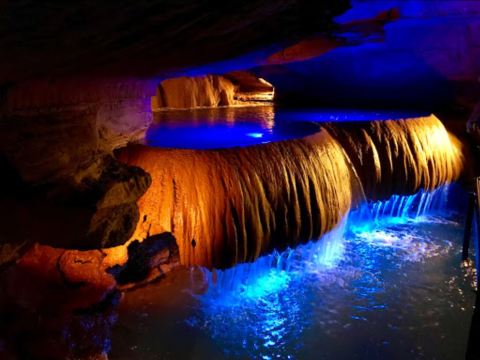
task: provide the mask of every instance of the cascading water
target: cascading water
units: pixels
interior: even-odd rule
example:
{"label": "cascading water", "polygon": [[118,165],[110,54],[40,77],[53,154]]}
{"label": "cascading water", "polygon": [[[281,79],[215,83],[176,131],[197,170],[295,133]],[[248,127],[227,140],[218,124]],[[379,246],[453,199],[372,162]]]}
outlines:
{"label": "cascading water", "polygon": [[[184,358],[281,359],[352,359],[454,358],[463,351],[472,307],[471,280],[458,265],[463,229],[457,213],[451,213],[453,200],[461,199],[452,183],[460,177],[464,162],[461,146],[435,116],[419,118],[356,123],[318,123],[320,132],[303,138],[238,148],[206,150],[133,147],[122,154],[125,161],[142,167],[152,175],[153,185],[139,203],[142,220],[135,236],[172,230],[177,240],[184,265],[198,265],[183,272],[180,279],[184,306],[181,315],[160,316],[154,300],[134,318],[143,325],[140,338],[154,339],[139,347],[119,330],[123,350],[151,357],[180,353]],[[179,286],[176,278],[171,287],[161,284],[151,292],[158,299],[166,298],[177,304],[175,289]]]}
{"label": "cascading water", "polygon": [[[348,357],[355,346],[346,338],[359,339],[359,332],[365,332],[365,342],[377,333],[370,333],[385,315],[403,325],[382,330],[381,337],[367,347],[382,346],[381,350],[376,348],[379,354],[390,354],[394,359],[402,350],[388,347],[400,330],[404,336],[420,322],[425,332],[437,335],[439,309],[447,306],[457,319],[463,318],[465,310],[470,304],[466,297],[457,303],[449,303],[461,290],[452,285],[458,282],[468,290],[470,278],[456,273],[446,276],[449,281],[434,289],[439,298],[429,299],[430,283],[417,278],[426,271],[430,281],[439,277],[428,264],[438,262],[455,253],[459,261],[459,245],[452,240],[462,235],[462,227],[456,220],[453,203],[463,204],[452,183],[431,191],[422,191],[410,196],[393,196],[386,201],[367,202],[352,211],[339,227],[327,234],[318,241],[260,258],[253,263],[238,265],[231,269],[219,271],[191,270],[194,280],[191,285],[200,306],[198,313],[186,319],[188,326],[207,332],[224,351],[228,358],[309,358],[320,351],[323,358],[334,359]],[[411,352],[419,357],[436,350],[428,349],[416,349]],[[203,278],[202,291],[197,290]],[[409,321],[412,310],[416,317]],[[421,264],[423,270],[419,271],[417,264]],[[414,303],[419,311],[411,309]],[[451,268],[461,271],[458,266]]]}
{"label": "cascading water", "polygon": [[[285,287],[288,282],[306,272],[314,273],[334,267],[341,258],[344,250],[344,239],[346,227],[345,218],[335,229],[326,234],[318,241],[313,241],[293,249],[289,248],[281,252],[275,251],[269,255],[261,257],[252,263],[239,264],[230,269],[210,271],[204,268],[191,268],[192,274],[199,271],[203,277],[201,281],[206,283],[207,291],[201,298],[209,302],[213,301],[216,306],[222,304],[226,305],[239,304],[251,300],[255,301],[262,297],[280,290]],[[193,287],[198,283],[199,279],[195,277],[192,282]]]}
{"label": "cascading water", "polygon": [[[304,276],[307,272],[319,274],[335,267],[343,259],[345,243],[349,236],[370,237],[381,234],[382,228],[387,225],[415,222],[430,221],[433,216],[447,214],[447,204],[450,185],[447,184],[432,191],[420,191],[414,195],[406,196],[393,195],[390,199],[384,201],[370,202],[361,205],[349,215],[334,229],[320,239],[298,247],[280,252],[276,251],[269,255],[261,257],[252,263],[240,264],[230,269],[210,271],[204,268],[192,268],[192,287],[201,280],[196,273],[200,271],[207,288],[206,292],[199,297],[206,303],[214,306],[227,305],[242,305],[246,301],[255,300],[284,289],[291,280]],[[409,246],[408,239],[405,239],[404,247]],[[401,243],[395,246],[403,247]]]}
{"label": "cascading water", "polygon": [[349,222],[351,227],[355,228],[362,227],[373,227],[385,222],[390,223],[402,223],[412,220],[418,221],[426,217],[431,217],[440,214],[444,216],[448,213],[447,203],[450,185],[449,183],[431,191],[423,189],[412,195],[392,195],[392,197],[384,201],[371,201],[361,204],[356,211],[353,211]]}

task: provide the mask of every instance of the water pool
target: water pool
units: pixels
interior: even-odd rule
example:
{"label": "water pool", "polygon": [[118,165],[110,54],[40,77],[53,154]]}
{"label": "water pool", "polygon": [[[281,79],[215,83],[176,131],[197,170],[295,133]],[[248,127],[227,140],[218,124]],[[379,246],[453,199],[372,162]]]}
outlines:
{"label": "water pool", "polygon": [[256,106],[254,107],[214,108],[190,110],[176,110],[162,111],[154,113],[154,122],[148,130],[146,136],[145,143],[149,146],[170,148],[211,149],[249,146],[253,145],[305,137],[319,131],[319,123],[326,122],[367,121],[412,118],[429,115],[417,112],[350,110],[325,110],[313,109],[307,110],[281,109],[270,106]]}
{"label": "water pool", "polygon": [[113,331],[111,359],[454,359],[464,359],[475,296],[473,269],[460,267],[461,240],[463,233],[462,219],[457,213],[448,211],[449,205],[443,199],[445,191],[438,191],[433,199],[418,194],[411,202],[392,198],[389,203],[370,203],[366,212],[352,217],[323,241],[284,253],[262,258],[252,265],[244,265],[213,275],[201,270],[182,270],[170,275],[163,281],[126,294],[120,307],[119,320]]}

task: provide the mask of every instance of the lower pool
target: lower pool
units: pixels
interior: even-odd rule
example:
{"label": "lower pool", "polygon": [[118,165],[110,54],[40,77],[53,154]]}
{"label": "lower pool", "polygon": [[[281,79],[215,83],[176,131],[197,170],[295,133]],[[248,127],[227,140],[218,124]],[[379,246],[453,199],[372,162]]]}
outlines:
{"label": "lower pool", "polygon": [[353,212],[338,228],[317,242],[261,258],[252,264],[239,265],[229,270],[212,273],[202,269],[181,270],[169,275],[161,282],[127,293],[120,307],[118,323],[113,329],[111,359],[464,359],[475,298],[475,274],[472,266],[462,266],[460,261],[463,220],[447,199],[449,189],[440,189],[433,193],[421,193],[408,197],[394,197],[387,202],[366,204]]}

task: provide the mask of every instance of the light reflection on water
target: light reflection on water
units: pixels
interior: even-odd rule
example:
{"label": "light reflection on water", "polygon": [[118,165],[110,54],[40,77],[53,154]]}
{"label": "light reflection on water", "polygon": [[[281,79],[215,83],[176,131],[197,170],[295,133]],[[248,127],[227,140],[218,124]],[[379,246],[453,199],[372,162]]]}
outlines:
{"label": "light reflection on water", "polygon": [[[200,307],[187,321],[189,325],[208,334],[227,356],[233,358],[287,359],[291,358],[364,359],[434,358],[446,353],[463,355],[464,343],[450,341],[448,349],[443,349],[442,340],[449,336],[449,326],[466,332],[462,338],[464,342],[468,331],[469,312],[472,308],[471,280],[459,267],[459,256],[462,225],[446,212],[445,191],[439,190],[432,195],[421,193],[405,199],[392,199],[382,204],[369,204],[369,215],[351,216],[349,221],[324,239],[329,246],[321,247],[322,241],[260,259],[255,264],[245,264],[215,275],[204,272],[210,287],[204,294],[198,295]],[[397,211],[399,202],[410,205]]]}
{"label": "light reflection on water", "polygon": [[369,121],[412,118],[429,115],[423,113],[415,112],[352,110],[316,109],[304,110],[279,108],[272,106],[256,106],[254,107],[236,107],[162,111],[154,113],[154,121],[146,133],[145,143],[150,146],[168,148],[211,149],[249,146],[259,144],[304,137],[319,131],[319,125],[323,122],[342,122]]}

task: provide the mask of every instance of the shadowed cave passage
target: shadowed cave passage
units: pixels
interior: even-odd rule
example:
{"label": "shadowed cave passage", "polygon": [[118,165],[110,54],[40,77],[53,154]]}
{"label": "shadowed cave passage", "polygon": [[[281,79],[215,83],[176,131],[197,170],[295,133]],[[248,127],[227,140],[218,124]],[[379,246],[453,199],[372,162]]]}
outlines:
{"label": "shadowed cave passage", "polygon": [[127,147],[119,157],[128,164],[139,166],[152,175],[152,185],[138,202],[142,220],[138,225],[133,238],[139,239],[170,230],[178,241],[181,262],[186,265],[199,265],[211,268],[225,268],[238,263],[249,262],[276,249],[283,249],[317,239],[334,228],[347,213],[365,200],[386,199],[393,195],[413,194],[422,189],[432,189],[459,179],[463,166],[463,157],[460,142],[448,132],[438,118],[432,116],[416,118],[355,123],[355,131],[347,124],[322,123],[319,132],[302,138],[245,147],[209,150],[165,149],[139,145]]}

